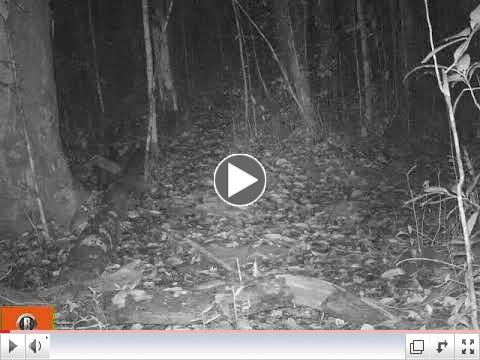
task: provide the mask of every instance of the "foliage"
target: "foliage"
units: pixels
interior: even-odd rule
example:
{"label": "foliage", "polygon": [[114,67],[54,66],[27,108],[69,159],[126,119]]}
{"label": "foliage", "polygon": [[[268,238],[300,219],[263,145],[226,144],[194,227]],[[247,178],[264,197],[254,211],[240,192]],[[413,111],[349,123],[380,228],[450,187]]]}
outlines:
{"label": "foliage", "polygon": [[[459,219],[459,224],[453,228],[457,233],[452,236],[453,241],[448,244],[452,248],[459,245],[458,238],[464,250],[464,268],[459,268],[461,276],[464,276],[467,289],[467,296],[458,295],[457,302],[452,314],[450,325],[455,327],[459,324],[478,328],[476,296],[474,285],[473,259],[475,255],[471,240],[477,221],[480,208],[478,198],[477,183],[479,178],[465,149],[462,155],[456,124],[455,113],[458,102],[463,95],[469,93],[478,110],[480,110],[474,91],[478,89],[471,86],[476,70],[480,67],[480,62],[472,60],[468,51],[473,38],[480,28],[480,4],[470,14],[470,25],[460,32],[443,40],[443,44],[435,47],[433,41],[433,37],[428,8],[428,2],[425,1],[427,20],[430,32],[430,43],[432,50],[423,60],[422,65],[413,69],[411,73],[420,69],[425,69],[434,72],[440,90],[447,106],[449,125],[452,134],[453,150],[453,166],[456,176],[456,183],[448,189],[440,185],[432,186],[427,182],[424,183],[424,194],[412,198],[407,204],[411,204],[416,224],[416,246],[422,253],[424,244],[419,226],[419,221],[414,203],[421,199],[424,205],[438,207],[438,225],[436,233],[432,237],[431,245],[434,244],[443,224],[448,224],[450,215],[459,214],[452,219]],[[453,52],[450,66],[440,64],[437,56],[450,46],[460,43]],[[457,84],[463,84],[464,89],[453,99],[449,89]],[[444,207],[443,203],[452,199],[456,201]],[[452,267],[456,268],[453,257],[451,255]],[[464,163],[467,164],[468,174],[464,170]],[[432,64],[424,65],[431,60]],[[469,316],[471,321],[469,326]]]}

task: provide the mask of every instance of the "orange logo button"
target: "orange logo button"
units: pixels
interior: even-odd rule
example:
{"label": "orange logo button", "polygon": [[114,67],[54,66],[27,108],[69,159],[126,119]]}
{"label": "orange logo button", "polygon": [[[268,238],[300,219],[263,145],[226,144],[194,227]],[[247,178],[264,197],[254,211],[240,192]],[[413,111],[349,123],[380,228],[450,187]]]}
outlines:
{"label": "orange logo button", "polygon": [[45,305],[43,306],[5,306],[0,308],[0,330],[54,330],[54,307],[50,305]]}

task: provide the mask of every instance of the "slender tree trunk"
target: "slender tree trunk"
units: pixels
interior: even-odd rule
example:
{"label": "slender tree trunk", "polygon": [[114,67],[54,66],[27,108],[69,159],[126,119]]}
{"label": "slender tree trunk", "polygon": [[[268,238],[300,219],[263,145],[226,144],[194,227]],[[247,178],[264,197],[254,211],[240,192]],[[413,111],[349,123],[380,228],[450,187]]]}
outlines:
{"label": "slender tree trunk", "polygon": [[393,93],[395,105],[395,109],[398,109],[399,105],[398,100],[398,94],[400,94],[399,88],[399,84],[401,84],[401,81],[399,81],[399,74],[401,74],[398,63],[398,53],[399,49],[398,44],[398,20],[396,15],[398,12],[398,0],[390,0],[388,3],[390,20],[391,32],[391,37],[392,41],[391,46],[392,61],[391,65],[392,67]]}
{"label": "slender tree trunk", "polygon": [[[331,22],[331,18],[334,17],[335,9],[331,0],[320,0],[315,2],[311,6],[311,10],[314,15],[317,30],[315,34],[315,41],[320,50],[317,60],[321,64],[327,64],[331,62],[332,57],[335,53],[340,55],[341,51],[338,47],[340,43],[338,40],[338,36],[332,28]],[[335,74],[341,77],[343,72],[334,70],[334,75],[322,77],[322,88],[324,92],[330,95],[318,99],[320,107],[326,110],[331,110],[331,104],[330,100],[336,96],[336,90],[339,84],[338,83]],[[326,119],[320,119],[320,125],[324,130],[327,122]],[[332,122],[334,115],[327,115]],[[336,110],[334,113],[338,113]]]}
{"label": "slender tree trunk", "polygon": [[[178,103],[176,90],[174,85],[173,74],[170,59],[170,51],[168,37],[168,26],[170,18],[173,1],[158,0],[154,0],[153,4],[154,10],[154,16],[155,20],[152,24],[153,46],[155,62],[156,83],[159,94],[159,100],[164,108],[169,110],[178,111]],[[168,3],[169,7],[165,8]]]}
{"label": "slender tree trunk", "polygon": [[[244,39],[243,34],[239,20],[239,14],[236,2],[232,0],[232,6],[234,11],[235,17],[235,22],[237,30],[237,36],[240,55],[241,65],[241,70],[243,82],[244,98],[244,109],[245,125],[249,126],[248,125],[249,114],[248,109],[249,100],[248,93],[249,88],[248,87],[247,70],[248,72],[247,66],[247,62],[244,47]],[[233,132],[235,136],[235,128],[232,128]]]}
{"label": "slender tree trunk", "polygon": [[100,108],[101,114],[104,116],[105,110],[102,87],[101,86],[101,81],[98,63],[97,47],[96,42],[95,34],[95,30],[92,11],[91,0],[88,0],[87,5],[88,3],[88,13],[89,27],[90,37],[92,48],[92,58],[94,71],[97,96]]}
{"label": "slender tree trunk", "polygon": [[308,16],[309,6],[307,1],[305,0],[301,0],[302,12],[303,17],[302,26],[303,49],[303,62],[304,66],[308,67],[308,21],[309,17]]}
{"label": "slender tree trunk", "polygon": [[220,80],[223,75],[225,66],[226,65],[225,58],[224,42],[223,40],[222,23],[221,14],[218,13],[224,8],[214,9],[215,18],[216,30],[216,36],[220,55],[221,65],[221,69],[223,69],[219,72]]}
{"label": "slender tree trunk", "polygon": [[311,97],[310,84],[308,78],[306,69],[301,68],[298,54],[295,47],[294,38],[289,12],[289,0],[273,0],[273,5],[274,13],[278,26],[278,42],[281,49],[282,60],[287,66],[289,70],[289,74],[294,85],[297,96],[301,105],[302,116],[306,130],[307,139],[309,142],[315,139],[316,133],[315,115]]}
{"label": "slender tree trunk", "polygon": [[[359,122],[361,133],[363,130],[363,123],[364,95],[362,91],[361,82],[361,76],[359,59],[358,42],[358,38],[356,33],[354,33],[353,36],[354,55],[355,61],[355,73],[357,90],[358,98],[358,103],[360,123]],[[353,14],[353,20],[354,26],[356,29],[358,25],[357,18],[354,11]]]}
{"label": "slender tree trunk", "polygon": [[163,0],[153,0],[154,13],[152,27],[154,58],[156,84],[158,91],[158,104],[160,115],[159,127],[161,135],[161,143],[166,143],[168,136],[176,133],[181,126],[182,117],[179,113],[179,105],[173,75],[170,58],[169,35],[168,27],[173,4],[173,0],[169,1]]}
{"label": "slender tree trunk", "polygon": [[67,225],[73,216],[79,200],[73,188],[71,175],[62,152],[59,132],[56,93],[54,78],[50,26],[50,11],[47,0],[24,0],[20,8],[14,1],[9,3],[10,14],[2,14],[0,24],[0,58],[10,65],[0,75],[0,83],[9,85],[0,87],[0,143],[2,147],[0,151],[0,233],[25,231],[36,225],[52,220],[61,225]]}
{"label": "slender tree trunk", "polygon": [[369,127],[372,126],[373,114],[373,89],[371,79],[371,74],[370,55],[368,45],[368,34],[365,16],[365,11],[363,5],[363,0],[356,0],[358,21],[360,36],[360,43],[362,59],[364,94],[364,121],[361,130],[361,136],[366,138]]}
{"label": "slender tree trunk", "polygon": [[148,87],[147,91],[148,95],[149,115],[148,129],[146,143],[144,175],[146,181],[150,181],[150,164],[149,160],[150,154],[156,156],[158,152],[157,121],[155,89],[155,84],[153,76],[153,59],[151,41],[150,25],[148,0],[142,0],[142,13],[144,32],[145,52],[147,79]]}
{"label": "slender tree trunk", "polygon": [[[413,14],[409,0],[401,0],[398,2],[400,10],[400,21],[401,47],[402,73],[405,74],[409,71],[411,66],[409,53],[411,50],[410,44],[412,40],[413,34],[417,34],[414,27]],[[412,108],[410,102],[411,91],[409,86],[409,82],[407,82],[403,98],[404,110],[405,108],[407,123],[407,133],[409,134],[411,130],[412,112]]]}
{"label": "slender tree trunk", "polygon": [[189,61],[189,55],[187,37],[185,26],[186,17],[185,4],[185,0],[181,5],[181,23],[182,43],[183,47],[184,65],[185,70],[186,92],[186,97],[189,99],[192,93],[191,73]]}

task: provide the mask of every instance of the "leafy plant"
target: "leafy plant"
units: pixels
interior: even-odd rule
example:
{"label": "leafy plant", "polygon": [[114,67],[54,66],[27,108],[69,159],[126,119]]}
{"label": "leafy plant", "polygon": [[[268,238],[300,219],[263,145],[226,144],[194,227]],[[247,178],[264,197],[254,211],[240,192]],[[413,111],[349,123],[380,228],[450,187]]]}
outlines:
{"label": "leafy plant", "polygon": [[[431,52],[422,60],[422,64],[411,71],[406,77],[415,71],[427,69],[434,72],[438,87],[442,94],[447,108],[450,129],[452,136],[456,174],[458,174],[457,182],[450,191],[442,187],[425,187],[425,194],[446,195],[456,199],[459,218],[461,226],[466,259],[465,268],[465,282],[467,289],[467,295],[463,303],[470,319],[472,328],[478,329],[478,310],[474,282],[473,259],[471,236],[474,227],[477,221],[479,205],[468,196],[473,192],[478,180],[467,157],[467,166],[474,180],[465,190],[466,180],[464,165],[465,159],[462,155],[455,117],[455,111],[461,97],[465,94],[470,94],[472,99],[479,111],[480,107],[474,93],[479,88],[471,85],[475,74],[480,65],[480,61],[473,61],[468,51],[473,38],[480,29],[480,4],[470,14],[469,25],[460,32],[443,40],[441,45],[435,46],[428,5],[428,0],[424,0]],[[452,62],[448,65],[440,64],[437,55],[455,44],[459,44],[454,51]],[[452,97],[450,88],[461,83],[464,87],[457,97]],[[472,204],[474,211],[469,214],[467,210],[472,208]]]}

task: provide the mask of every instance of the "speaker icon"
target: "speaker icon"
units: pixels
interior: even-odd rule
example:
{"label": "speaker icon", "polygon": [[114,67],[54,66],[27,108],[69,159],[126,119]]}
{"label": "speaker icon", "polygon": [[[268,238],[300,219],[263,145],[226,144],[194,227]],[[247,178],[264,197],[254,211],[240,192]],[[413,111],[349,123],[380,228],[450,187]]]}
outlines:
{"label": "speaker icon", "polygon": [[42,347],[41,345],[41,342],[34,339],[29,345],[29,347],[35,355],[38,351],[40,351]]}
{"label": "speaker icon", "polygon": [[26,333],[25,335],[23,352],[26,356],[27,359],[49,359],[50,349],[50,334]]}

